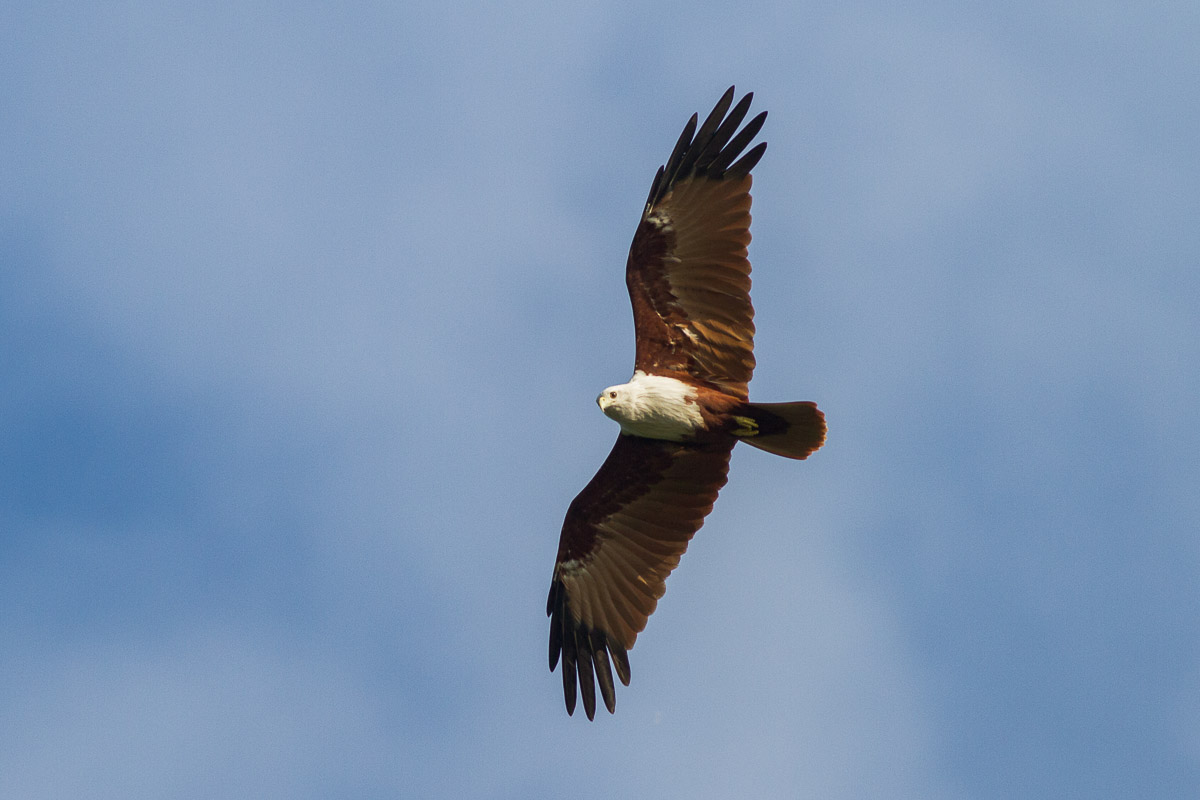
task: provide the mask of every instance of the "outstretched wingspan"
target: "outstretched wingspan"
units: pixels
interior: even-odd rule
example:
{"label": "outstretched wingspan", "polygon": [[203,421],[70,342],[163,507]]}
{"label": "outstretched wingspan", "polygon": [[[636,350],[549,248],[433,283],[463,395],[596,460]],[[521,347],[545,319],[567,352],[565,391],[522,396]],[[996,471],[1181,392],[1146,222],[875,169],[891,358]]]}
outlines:
{"label": "outstretched wingspan", "polygon": [[705,519],[726,479],[730,453],[738,438],[782,455],[801,459],[823,442],[824,421],[811,403],[761,408],[748,402],[747,387],[755,367],[753,311],[750,299],[750,172],[767,148],[763,142],[742,154],[765,122],[764,111],[739,130],[753,98],[749,93],[733,107],[732,86],[699,128],[693,114],[666,164],[658,170],[632,243],[626,269],[636,331],[635,377],[626,385],[610,387],[600,399],[602,409],[622,424],[623,433],[597,474],[571,504],[564,523],[548,603],[551,671],[561,659],[566,709],[572,714],[580,693],[588,719],[594,718],[597,684],[608,711],[615,710],[614,673],[626,686],[630,679],[628,653],[665,590],[665,581]]}
{"label": "outstretched wingspan", "polygon": [[726,479],[732,441],[714,445],[687,444],[621,435],[600,470],[570,505],[563,527],[547,608],[551,621],[549,657],[552,671],[561,657],[566,707],[570,714],[575,708],[577,682],[589,720],[595,713],[595,681],[610,713],[616,708],[612,669],[626,686],[630,678],[627,654],[665,590],[665,580],[678,563],[694,533],[701,527]]}
{"label": "outstretched wingspan", "polygon": [[753,94],[746,94],[730,112],[734,91],[731,86],[698,130],[696,114],[688,121],[666,165],[658,169],[630,250],[625,274],[633,307],[637,342],[635,368],[645,373],[687,378],[744,400],[755,363],[753,352],[753,310],[749,296],[751,267],[748,256],[752,179],[750,173],[767,148],[762,142],[737,159],[761,128],[768,114],[761,112],[734,136],[749,109]]}

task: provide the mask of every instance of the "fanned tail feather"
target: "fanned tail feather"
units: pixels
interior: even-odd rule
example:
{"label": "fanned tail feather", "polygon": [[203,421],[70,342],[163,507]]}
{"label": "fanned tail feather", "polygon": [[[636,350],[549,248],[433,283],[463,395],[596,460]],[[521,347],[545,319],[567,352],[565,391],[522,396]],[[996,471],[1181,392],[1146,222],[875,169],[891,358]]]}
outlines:
{"label": "fanned tail feather", "polygon": [[821,447],[825,441],[827,429],[824,416],[814,403],[806,401],[785,403],[746,403],[736,414],[748,417],[754,421],[756,428],[755,433],[739,434],[740,439],[750,445],[774,454],[793,459],[803,459]]}

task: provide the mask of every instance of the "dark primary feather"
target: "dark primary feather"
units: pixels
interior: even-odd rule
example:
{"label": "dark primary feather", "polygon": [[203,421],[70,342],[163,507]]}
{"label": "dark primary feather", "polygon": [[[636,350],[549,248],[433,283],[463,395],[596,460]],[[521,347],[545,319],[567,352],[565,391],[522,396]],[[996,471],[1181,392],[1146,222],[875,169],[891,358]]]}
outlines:
{"label": "dark primary feather", "polygon": [[656,176],[647,199],[646,208],[652,207],[677,183],[690,177],[701,176],[719,179],[727,172],[739,175],[747,174],[765,153],[766,143],[760,143],[735,165],[737,169],[729,168],[734,160],[761,129],[767,116],[765,111],[755,116],[735,138],[735,132],[747,114],[753,99],[753,93],[747,93],[725,117],[734,96],[735,87],[730,86],[703,123],[696,131],[698,116],[694,114],[685,126],[665,166],[661,168]]}
{"label": "dark primary feather", "polygon": [[[672,177],[690,174],[697,164],[706,161],[700,157],[709,150],[715,139],[716,151],[720,150],[721,142],[720,135],[728,122],[732,120],[735,130],[739,120],[739,114],[743,118],[749,105],[744,100],[725,123],[722,123],[733,97],[733,87],[729,88],[715,106],[699,129],[689,141],[683,143],[683,152],[673,153],[671,160],[677,163],[676,169],[666,171]],[[680,148],[680,142],[676,142],[676,148]]]}
{"label": "dark primary feather", "polygon": [[555,579],[552,583],[547,605],[547,615],[551,618],[549,662],[551,672],[557,667],[561,653],[564,694],[568,714],[573,714],[576,704],[577,682],[584,701],[585,712],[589,720],[595,717],[595,682],[597,678],[604,703],[610,713],[615,712],[615,686],[613,680],[613,669],[624,685],[629,686],[630,670],[626,649],[610,639],[607,634],[593,630],[582,624],[573,621],[566,607],[566,592],[561,580]]}

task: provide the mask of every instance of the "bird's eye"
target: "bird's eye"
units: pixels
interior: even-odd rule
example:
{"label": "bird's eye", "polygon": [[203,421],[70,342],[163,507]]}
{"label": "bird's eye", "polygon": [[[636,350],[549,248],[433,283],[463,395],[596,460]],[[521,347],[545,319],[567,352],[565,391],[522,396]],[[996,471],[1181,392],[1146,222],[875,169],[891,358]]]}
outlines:
{"label": "bird's eye", "polygon": [[615,399],[617,396],[617,392],[615,391],[610,391],[608,394],[611,399]]}

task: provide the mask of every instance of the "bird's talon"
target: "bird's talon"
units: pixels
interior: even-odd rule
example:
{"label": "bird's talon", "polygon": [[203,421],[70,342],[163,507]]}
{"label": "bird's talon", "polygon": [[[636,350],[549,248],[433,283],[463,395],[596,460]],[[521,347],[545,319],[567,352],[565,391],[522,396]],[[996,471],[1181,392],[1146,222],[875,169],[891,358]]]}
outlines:
{"label": "bird's talon", "polygon": [[752,437],[758,435],[759,429],[757,422],[752,418],[735,414],[732,418],[736,424],[736,426],[731,433],[735,436],[742,437]]}

